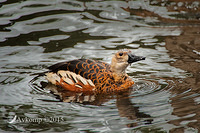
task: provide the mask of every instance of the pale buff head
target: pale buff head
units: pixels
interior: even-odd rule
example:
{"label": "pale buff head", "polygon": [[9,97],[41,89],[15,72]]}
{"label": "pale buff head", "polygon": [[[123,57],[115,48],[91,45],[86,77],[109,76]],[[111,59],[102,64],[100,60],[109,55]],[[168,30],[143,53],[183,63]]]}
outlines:
{"label": "pale buff head", "polygon": [[141,61],[139,60],[143,60],[146,58],[141,56],[137,56],[133,54],[132,54],[130,50],[121,50],[119,51],[113,55],[111,63],[111,69],[113,72],[114,73],[122,75],[126,74],[125,71],[128,66],[129,65],[134,62]]}

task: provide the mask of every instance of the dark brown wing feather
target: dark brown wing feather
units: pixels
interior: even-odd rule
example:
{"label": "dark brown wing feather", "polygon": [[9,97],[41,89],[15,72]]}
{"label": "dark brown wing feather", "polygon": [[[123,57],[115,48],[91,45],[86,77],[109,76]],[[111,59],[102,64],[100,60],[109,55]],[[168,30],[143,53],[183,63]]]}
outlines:
{"label": "dark brown wing feather", "polygon": [[78,60],[74,60],[66,62],[61,62],[51,66],[48,69],[51,71],[56,73],[57,71],[62,70],[67,70],[75,73],[78,74],[87,79],[91,79],[92,80],[94,84],[103,82],[106,77],[111,77],[110,65],[107,63],[103,63],[105,62],[98,61],[87,59],[76,59]]}

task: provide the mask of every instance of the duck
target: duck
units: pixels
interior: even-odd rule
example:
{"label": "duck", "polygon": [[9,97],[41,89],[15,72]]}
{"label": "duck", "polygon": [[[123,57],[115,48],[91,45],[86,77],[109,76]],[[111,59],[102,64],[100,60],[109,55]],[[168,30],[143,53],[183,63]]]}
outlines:
{"label": "duck", "polygon": [[50,83],[54,85],[62,88],[62,89],[74,92],[107,92],[105,93],[112,92],[117,92],[125,90],[130,88],[134,85],[134,81],[127,75],[126,71],[127,67],[133,63],[141,60],[145,60],[145,57],[141,56],[137,56],[130,51],[131,50],[124,49],[116,52],[112,57],[111,64],[103,62],[98,60],[86,59],[77,59],[69,61],[59,62],[47,68],[50,70],[45,73],[45,77],[48,81]]}

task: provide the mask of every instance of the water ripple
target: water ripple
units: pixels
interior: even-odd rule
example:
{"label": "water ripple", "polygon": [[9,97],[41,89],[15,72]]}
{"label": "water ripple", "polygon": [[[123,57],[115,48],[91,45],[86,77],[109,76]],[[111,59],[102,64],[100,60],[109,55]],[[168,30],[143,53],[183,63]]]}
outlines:
{"label": "water ripple", "polygon": [[[0,42],[1,46],[0,53],[0,86],[1,90],[0,103],[0,125],[1,131],[44,132],[135,132],[198,132],[200,123],[199,107],[200,103],[199,92],[199,29],[199,1],[147,1],[143,0],[127,1],[78,1],[62,0],[56,1],[42,0],[21,0],[9,1],[4,0],[1,2],[0,19]],[[30,86],[29,82],[34,78],[34,73],[38,73],[46,71],[48,66],[58,62],[80,58],[85,58],[101,60],[110,64],[112,54],[118,50],[127,48],[137,55],[146,56],[146,60],[130,65],[127,71],[128,75],[135,81],[135,85],[131,91],[120,95],[108,96],[100,96],[96,97],[92,96],[79,95],[74,102],[70,101],[70,95],[67,95],[65,102],[61,102],[59,98],[48,90],[43,88],[41,82],[46,82],[45,78],[38,78]],[[62,122],[45,122],[38,124],[37,122],[17,123],[7,123],[15,117],[20,118],[27,118],[32,119],[56,117],[64,118]],[[71,94],[73,97],[78,95]]]}

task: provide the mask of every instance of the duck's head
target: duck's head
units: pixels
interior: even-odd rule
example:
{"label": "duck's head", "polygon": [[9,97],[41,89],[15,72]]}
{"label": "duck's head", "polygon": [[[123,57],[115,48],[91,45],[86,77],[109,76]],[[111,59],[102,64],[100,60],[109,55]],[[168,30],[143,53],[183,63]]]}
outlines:
{"label": "duck's head", "polygon": [[119,51],[113,55],[111,63],[111,69],[114,73],[121,74],[125,74],[125,71],[128,66],[129,65],[133,63],[141,60],[145,60],[145,57],[141,56],[137,56],[130,52],[132,51],[129,50],[121,50]]}

